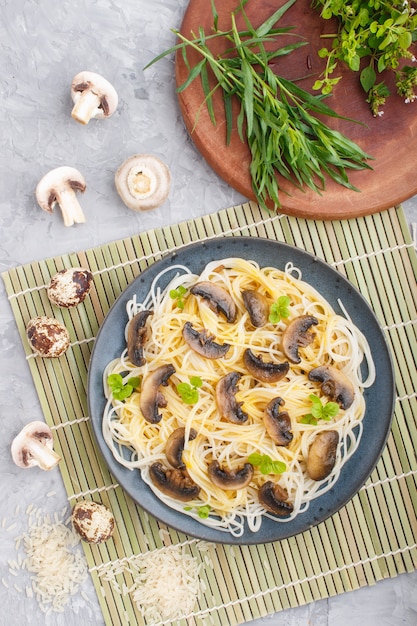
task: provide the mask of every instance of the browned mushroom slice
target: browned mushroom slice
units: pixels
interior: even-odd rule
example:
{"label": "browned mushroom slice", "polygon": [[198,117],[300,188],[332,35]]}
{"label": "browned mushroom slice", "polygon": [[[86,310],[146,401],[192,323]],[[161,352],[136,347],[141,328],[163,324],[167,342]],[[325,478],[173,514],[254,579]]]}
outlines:
{"label": "browned mushroom slice", "polygon": [[269,312],[269,303],[265,296],[254,290],[244,290],[242,293],[242,297],[246,310],[247,308],[252,325],[256,327],[263,327],[268,322]]}
{"label": "browned mushroom slice", "polygon": [[220,344],[215,342],[213,336],[205,329],[199,332],[193,328],[191,322],[185,322],[183,329],[183,338],[192,350],[204,357],[210,359],[216,359],[224,357],[230,348],[230,344]]}
{"label": "browned mushroom slice", "polygon": [[288,501],[288,495],[286,490],[277,483],[273,483],[272,481],[268,481],[259,488],[258,497],[260,503],[267,511],[276,515],[279,517],[287,517],[293,512],[293,505]]}
{"label": "browned mushroom slice", "polygon": [[284,400],[278,397],[271,400],[266,407],[263,420],[266,430],[271,438],[277,445],[284,446],[288,446],[294,437],[291,431],[291,420],[287,411],[280,411],[280,407],[284,405]]}
{"label": "browned mushroom slice", "polygon": [[207,300],[211,309],[217,313],[222,313],[228,322],[232,323],[235,321],[237,313],[237,308],[230,294],[222,287],[209,281],[202,281],[195,284],[189,291],[194,295],[199,295],[205,300]]}
{"label": "browned mushroom slice", "polygon": [[249,347],[247,348],[243,355],[243,359],[245,366],[250,374],[256,379],[262,382],[270,383],[279,381],[286,375],[289,369],[289,363],[287,362],[280,363],[268,362],[264,362],[261,356],[255,356]]}
{"label": "browned mushroom slice", "polygon": [[315,337],[315,333],[310,332],[311,326],[319,324],[317,318],[311,315],[302,315],[292,320],[283,333],[282,338],[282,349],[286,357],[293,363],[300,363],[301,359],[299,355],[299,348],[304,347],[312,343]]}
{"label": "browned mushroom slice", "polygon": [[[177,468],[185,468],[182,458],[185,442],[185,435],[186,429],[183,427],[179,427],[174,430],[168,438],[165,447],[166,458],[172,467]],[[194,440],[198,434],[194,429],[190,429],[189,433],[188,440]]]}
{"label": "browned mushroom slice", "polygon": [[313,369],[309,373],[308,377],[310,381],[322,383],[321,388],[322,392],[332,400],[336,401],[342,409],[347,409],[352,405],[354,398],[354,386],[350,379],[340,370],[336,367],[328,365],[324,365]]}
{"label": "browned mushroom slice", "polygon": [[244,488],[251,482],[254,472],[253,466],[249,463],[245,463],[241,468],[233,470],[234,469],[226,469],[222,468],[217,460],[213,460],[208,467],[208,475],[213,484],[219,488],[225,490],[238,490]]}
{"label": "browned mushroom slice", "polygon": [[131,363],[139,367],[145,364],[145,359],[143,356],[143,349],[147,336],[147,330],[145,326],[148,317],[153,314],[150,310],[145,310],[137,313],[131,320],[128,327],[127,348],[128,357]]}
{"label": "browned mushroom slice", "polygon": [[318,481],[325,479],[331,472],[335,464],[337,449],[339,438],[338,432],[333,430],[327,430],[317,434],[309,448],[306,463],[306,469],[308,474],[311,479]]}
{"label": "browned mushroom slice", "polygon": [[155,462],[150,467],[150,476],[153,483],[162,493],[175,499],[186,502],[194,499],[198,497],[201,488],[193,481],[186,470],[178,468],[172,469],[167,469],[159,462]]}
{"label": "browned mushroom slice", "polygon": [[162,385],[166,386],[171,375],[176,371],[173,365],[167,364],[159,367],[150,374],[143,380],[140,398],[140,408],[144,418],[151,423],[158,423],[162,417],[157,408],[166,406],[166,400],[158,388]]}
{"label": "browned mushroom slice", "polygon": [[241,408],[243,402],[237,402],[235,395],[238,391],[237,384],[241,377],[240,373],[233,371],[230,372],[219,380],[216,386],[216,403],[221,417],[232,423],[239,424],[246,422],[248,416]]}

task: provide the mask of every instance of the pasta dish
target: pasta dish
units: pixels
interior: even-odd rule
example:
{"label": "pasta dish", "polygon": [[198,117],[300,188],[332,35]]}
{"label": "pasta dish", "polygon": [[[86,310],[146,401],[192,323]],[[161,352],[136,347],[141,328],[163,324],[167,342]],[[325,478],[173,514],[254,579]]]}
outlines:
{"label": "pasta dish", "polygon": [[[240,537],[246,528],[257,533],[265,516],[284,524],[306,511],[310,502],[334,486],[345,463],[354,453],[360,441],[365,410],[364,389],[374,382],[375,370],[367,340],[350,319],[341,302],[342,315],[337,314],[321,294],[302,279],[300,271],[290,263],[282,271],[239,258],[227,258],[208,263],[199,276],[183,265],[170,266],[155,278],[143,303],[133,298],[127,302],[126,349],[106,367],[102,378],[107,401],[103,417],[103,437],[118,462],[129,469],[140,470],[142,479],[165,504],[202,523]],[[167,271],[173,276],[166,287]]]}

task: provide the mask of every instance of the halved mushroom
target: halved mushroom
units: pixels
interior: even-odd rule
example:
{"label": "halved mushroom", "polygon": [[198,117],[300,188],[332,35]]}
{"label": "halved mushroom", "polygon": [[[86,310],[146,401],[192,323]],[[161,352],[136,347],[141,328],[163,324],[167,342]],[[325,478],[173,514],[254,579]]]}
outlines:
{"label": "halved mushroom", "polygon": [[174,499],[186,502],[194,499],[198,497],[201,488],[193,481],[186,470],[178,468],[172,469],[167,469],[159,462],[155,462],[150,467],[150,476],[153,483],[162,493]]}
{"label": "halved mushroom", "polygon": [[282,349],[286,357],[293,363],[300,363],[301,359],[299,355],[299,348],[307,346],[312,343],[315,337],[315,333],[310,332],[311,326],[319,324],[317,318],[311,315],[301,315],[290,322],[290,323],[284,331],[282,337]]}
{"label": "halved mushroom", "polygon": [[77,306],[82,303],[90,292],[93,282],[93,275],[89,270],[81,268],[75,267],[74,268],[64,269],[60,271],[51,278],[47,291],[47,296],[52,303],[61,308],[68,308]]}
{"label": "halved mushroom", "polygon": [[313,369],[309,372],[308,377],[310,381],[322,383],[321,388],[322,392],[332,400],[338,403],[342,409],[348,409],[352,404],[354,400],[354,387],[352,381],[340,370],[337,367],[329,365],[324,365]]}
{"label": "halved mushroom", "polygon": [[293,512],[293,505],[288,500],[288,494],[286,490],[277,483],[273,483],[272,481],[266,481],[260,488],[258,492],[258,498],[261,505],[268,511],[280,517],[287,517]]}
{"label": "halved mushroom", "polygon": [[191,322],[185,322],[182,333],[185,341],[193,351],[206,358],[211,359],[216,359],[224,357],[230,348],[230,344],[219,344],[214,341],[214,336],[212,335],[205,329],[199,332],[193,328]]}
{"label": "halved mushroom", "polygon": [[262,382],[272,383],[281,380],[287,373],[289,369],[289,363],[287,362],[280,363],[270,362],[264,362],[261,356],[255,356],[251,349],[247,348],[244,352],[243,357],[244,364],[250,374],[256,379]]}
{"label": "halved mushroom", "polygon": [[325,479],[331,472],[335,464],[337,449],[339,441],[339,435],[337,431],[331,430],[326,430],[317,434],[309,448],[306,463],[306,469],[307,473],[312,480],[319,481]]}
{"label": "halved mushroom", "polygon": [[70,338],[69,333],[65,326],[56,319],[45,316],[38,316],[29,321],[26,328],[27,337],[31,347],[37,355],[46,358],[56,358],[64,354],[70,344]]}
{"label": "halved mushroom", "polygon": [[11,446],[11,452],[13,460],[19,467],[26,468],[37,466],[44,470],[50,470],[58,464],[61,458],[53,449],[53,437],[52,432],[48,425],[40,421],[33,421],[26,425],[21,431],[13,440]]}
{"label": "halved mushroom", "polygon": [[280,446],[287,446],[291,443],[293,436],[291,429],[292,426],[290,417],[287,411],[280,411],[280,409],[285,403],[283,399],[278,397],[271,400],[266,407],[263,419],[266,430],[273,441]]}
{"label": "halved mushroom", "polygon": [[208,467],[208,475],[213,484],[223,490],[238,490],[247,486],[253,478],[254,470],[253,466],[248,462],[238,469],[228,469],[222,468],[217,460],[213,460]]}
{"label": "halved mushroom", "polygon": [[151,310],[144,310],[138,312],[129,322],[127,338],[127,351],[128,357],[131,363],[139,367],[145,364],[145,359],[143,356],[143,350],[144,344],[147,338],[147,329],[145,326],[148,317],[153,314]]}
{"label": "halved mushroom", "polygon": [[159,407],[165,407],[167,403],[165,398],[158,388],[161,386],[167,386],[169,378],[176,371],[174,366],[170,364],[166,364],[161,366],[145,377],[142,383],[140,398],[140,407],[143,417],[149,422],[155,424],[162,420],[162,415],[158,412]]}
{"label": "halved mushroom", "polygon": [[248,311],[251,322],[254,327],[263,327],[268,322],[270,306],[266,297],[258,292],[253,290],[244,290],[242,293],[242,297],[245,307]]}
{"label": "halved mushroom", "polygon": [[237,313],[237,308],[231,296],[226,289],[215,283],[208,281],[202,281],[195,284],[189,291],[194,295],[198,295],[208,302],[209,307],[218,314],[222,313],[229,323],[233,323],[235,321]]}
{"label": "halved mushroom", "polygon": [[76,192],[84,192],[86,188],[86,183],[84,178],[78,170],[72,167],[66,166],[62,166],[49,171],[39,182],[36,188],[35,194],[39,205],[44,211],[52,213],[55,206],[58,204],[61,210],[63,217],[65,226],[71,226],[75,223],[84,223],[86,220],[82,209],[76,197]]}
{"label": "halved mushroom", "polygon": [[121,198],[128,208],[137,211],[153,209],[161,205],[167,198],[169,194],[171,183],[171,175],[167,166],[158,157],[151,155],[141,155],[137,154],[127,159],[118,169],[115,175],[115,182],[116,188]]}
{"label": "halved mushroom", "polygon": [[217,384],[215,391],[217,407],[222,418],[231,423],[237,424],[241,424],[247,421],[248,417],[247,413],[243,412],[241,408],[243,402],[237,402],[235,395],[238,391],[237,384],[241,377],[240,373],[233,371],[220,378]]}
{"label": "halved mushroom", "polygon": [[71,95],[74,105],[71,114],[72,118],[78,122],[85,125],[93,118],[103,119],[111,116],[117,108],[118,102],[118,95],[112,84],[98,74],[90,71],[81,71],[73,78],[71,86]]}
{"label": "halved mushroom", "polygon": [[[185,443],[185,437],[186,431],[185,427],[177,427],[168,438],[165,445],[165,454],[168,461],[173,468],[184,468],[185,466],[182,459]],[[198,433],[192,428],[189,430],[188,441],[194,440]]]}

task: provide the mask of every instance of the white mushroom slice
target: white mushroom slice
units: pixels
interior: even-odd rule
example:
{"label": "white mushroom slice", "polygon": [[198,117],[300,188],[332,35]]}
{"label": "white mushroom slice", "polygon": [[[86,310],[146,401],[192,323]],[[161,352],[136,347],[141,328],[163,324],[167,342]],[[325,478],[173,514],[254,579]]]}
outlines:
{"label": "white mushroom slice", "polygon": [[47,212],[52,213],[55,206],[58,204],[62,212],[65,226],[71,226],[75,223],[84,223],[86,219],[76,196],[76,192],[84,192],[86,188],[86,183],[84,178],[80,172],[76,169],[68,166],[63,166],[54,169],[47,173],[39,182],[36,188],[36,198],[40,207]]}
{"label": "white mushroom slice", "polygon": [[115,182],[116,188],[123,202],[131,209],[137,211],[153,209],[161,205],[167,198],[170,190],[171,182],[171,176],[168,167],[158,158],[152,155],[134,155],[126,160],[118,169],[115,175]]}
{"label": "white mushroom slice", "polygon": [[44,423],[40,421],[33,421],[26,425],[14,439],[11,446],[11,452],[13,460],[19,467],[26,468],[37,466],[44,470],[50,470],[58,464],[61,458],[53,449],[53,438],[51,429]]}
{"label": "white mushroom slice", "polygon": [[77,122],[86,125],[93,118],[103,119],[111,116],[117,108],[118,102],[118,95],[112,84],[98,74],[88,71],[82,71],[73,78],[71,86],[71,95],[74,105],[71,115]]}
{"label": "white mushroom slice", "polygon": [[60,356],[66,351],[70,344],[70,339],[68,331],[63,324],[54,318],[50,318],[46,316],[38,316],[29,321],[26,328],[27,337],[30,344],[35,353],[42,357],[51,358],[55,358]]}

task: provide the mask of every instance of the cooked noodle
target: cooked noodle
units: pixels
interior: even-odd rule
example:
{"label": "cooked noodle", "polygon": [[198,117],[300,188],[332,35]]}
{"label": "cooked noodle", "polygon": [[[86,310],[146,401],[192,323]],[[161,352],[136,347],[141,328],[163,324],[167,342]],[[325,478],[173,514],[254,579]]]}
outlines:
{"label": "cooked noodle", "polygon": [[[314,289],[302,280],[299,270],[290,264],[282,271],[271,267],[261,268],[254,262],[233,257],[209,263],[198,277],[179,264],[166,270],[177,274],[162,291],[158,285],[164,271],[156,277],[144,302],[138,303],[135,298],[126,303],[129,321],[138,311],[149,309],[153,311],[147,322],[148,330],[143,352],[146,363],[138,368],[129,363],[126,350],[105,369],[103,381],[107,402],[103,419],[103,434],[116,459],[130,469],[140,469],[142,478],[164,503],[202,523],[238,536],[244,532],[245,526],[256,533],[265,515],[279,522],[288,522],[308,508],[310,501],[326,492],[337,480],[343,465],[355,451],[360,440],[365,409],[363,389],[373,383],[375,372],[368,344],[365,338],[348,317],[337,315],[327,301]],[[246,371],[241,355],[247,347],[266,361],[282,362],[286,360],[281,348],[281,336],[290,320],[305,314],[313,315],[318,321],[313,342],[299,350],[300,364],[291,364],[287,375],[277,383],[259,383]],[[189,476],[201,488],[198,499],[186,504],[160,493],[150,478],[149,467],[158,460],[166,467],[165,441],[177,427],[185,427],[186,436],[183,457]],[[125,381],[132,376],[144,378],[162,364],[171,364],[176,368],[166,387],[160,388],[166,400],[160,423],[152,424],[145,420],[139,407],[140,392],[135,392],[123,402],[114,399],[107,383],[109,374],[120,373]],[[317,382],[310,381],[307,375],[310,370],[324,364],[334,365],[349,377],[355,389],[353,404],[346,410],[341,409],[330,421],[321,420],[315,425],[300,421],[311,411],[310,393],[321,397],[323,402],[328,401]],[[213,484],[207,474],[207,466],[214,459],[229,469],[239,469],[252,453],[267,455],[273,460],[285,462],[286,470],[280,475],[263,475],[256,466],[250,486],[235,490],[220,489]],[[312,480],[304,469],[309,447],[316,434],[325,429],[338,430],[339,438],[335,465],[326,480]],[[251,323],[241,295],[246,288],[265,294],[271,303],[284,295],[290,298],[290,317],[273,324],[269,322],[261,328],[255,328]],[[219,379],[231,371],[240,372],[236,399],[248,415],[246,423],[232,424],[220,417],[215,398],[215,388]],[[200,281],[216,282],[230,293],[238,308],[237,320],[232,324],[210,308],[204,299],[190,294],[188,289]],[[266,405],[277,396],[282,398],[291,420],[292,442],[286,447],[275,444],[266,432],[263,417]],[[198,329],[204,328],[215,337],[215,342],[230,344],[230,349],[222,359],[206,359],[190,349],[183,339],[182,328],[188,320]],[[265,511],[258,501],[258,488],[269,479],[278,482],[287,492],[293,511],[287,517],[278,517]],[[189,383],[191,376],[199,376],[202,383],[196,404],[186,405],[175,388],[179,382]],[[182,310],[169,293],[181,285],[187,289]],[[208,505],[211,514],[204,520],[198,515],[204,505]],[[194,440],[188,439],[191,428],[198,433]],[[362,380],[364,368],[366,380]]]}

